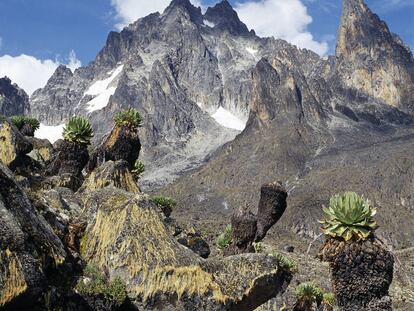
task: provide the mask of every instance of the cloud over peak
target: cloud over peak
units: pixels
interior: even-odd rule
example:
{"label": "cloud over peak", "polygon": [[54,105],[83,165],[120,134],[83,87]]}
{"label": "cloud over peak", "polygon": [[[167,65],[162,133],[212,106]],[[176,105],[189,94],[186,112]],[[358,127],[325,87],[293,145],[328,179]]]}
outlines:
{"label": "cloud over peak", "polygon": [[45,86],[48,80],[60,64],[65,63],[67,67],[73,71],[77,68],[81,66],[81,62],[77,59],[74,51],[71,51],[68,58],[63,62],[48,59],[44,60],[38,59],[32,56],[23,54],[16,56],[5,55],[0,57],[0,77],[8,76],[13,82],[18,84],[22,88],[30,95],[37,89]]}
{"label": "cloud over peak", "polygon": [[250,28],[255,30],[258,35],[266,37],[273,36],[277,38],[283,39],[301,48],[306,48],[312,50],[321,55],[325,55],[328,50],[328,43],[316,41],[313,36],[308,30],[308,26],[312,21],[312,17],[308,14],[306,6],[299,0],[262,0],[258,1],[248,1],[236,4],[235,8],[241,20]]}

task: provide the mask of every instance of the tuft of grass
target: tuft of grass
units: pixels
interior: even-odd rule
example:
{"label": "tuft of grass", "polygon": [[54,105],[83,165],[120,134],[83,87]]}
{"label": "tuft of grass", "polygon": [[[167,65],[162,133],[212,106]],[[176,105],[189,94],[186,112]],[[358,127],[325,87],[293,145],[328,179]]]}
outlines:
{"label": "tuft of grass", "polygon": [[290,272],[290,273],[294,273],[298,272],[298,268],[297,263],[293,260],[279,253],[275,252],[274,252],[270,255],[276,258],[280,267]]}
{"label": "tuft of grass", "polygon": [[299,284],[296,288],[295,291],[296,297],[300,300],[305,299],[313,301],[318,303],[322,302],[324,294],[323,290],[313,282],[307,282]]}
{"label": "tuft of grass", "polygon": [[140,127],[142,122],[142,118],[140,114],[137,110],[132,108],[128,108],[127,110],[122,111],[115,114],[114,119],[116,126],[121,127],[126,127],[133,131],[136,131]]}
{"label": "tuft of grass", "polygon": [[218,236],[216,243],[218,247],[222,250],[223,250],[229,246],[231,244],[232,240],[232,236],[233,230],[231,225],[227,225],[224,232]]}
{"label": "tuft of grass", "polygon": [[63,136],[66,141],[73,142],[82,145],[91,145],[91,140],[93,136],[93,132],[92,127],[90,123],[87,119],[80,117],[71,117],[66,124],[63,130]]}
{"label": "tuft of grass", "polygon": [[336,298],[334,294],[332,293],[324,293],[323,296],[323,303],[332,307],[334,307],[336,304]]}
{"label": "tuft of grass", "polygon": [[131,171],[132,175],[137,179],[139,178],[141,174],[145,171],[145,166],[140,160],[136,160],[136,161],[132,170]]}
{"label": "tuft of grass", "polygon": [[156,197],[151,198],[151,201],[159,206],[163,208],[171,209],[172,210],[176,205],[177,204],[175,200],[171,198],[167,197],[160,196],[156,196]]}
{"label": "tuft of grass", "polygon": [[107,300],[119,306],[124,302],[127,296],[126,293],[126,286],[124,282],[118,277],[111,281],[107,281],[102,273],[98,269],[98,268],[92,265],[88,265],[84,270],[84,279],[80,279],[77,284],[75,288],[77,292],[84,295],[93,296],[103,296]]}
{"label": "tuft of grass", "polygon": [[254,248],[256,253],[263,253],[264,251],[264,247],[262,242],[254,242],[253,245]]}

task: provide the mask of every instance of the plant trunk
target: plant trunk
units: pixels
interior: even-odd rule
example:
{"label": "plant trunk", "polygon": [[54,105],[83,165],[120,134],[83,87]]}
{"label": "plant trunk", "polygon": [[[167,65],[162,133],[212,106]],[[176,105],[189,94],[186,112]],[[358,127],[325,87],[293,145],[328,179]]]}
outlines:
{"label": "plant trunk", "polygon": [[391,299],[388,292],[393,276],[393,269],[394,259],[392,254],[385,248],[381,242],[372,236],[370,239],[358,241],[350,241],[346,242],[331,238],[327,240],[320,250],[319,257],[323,260],[329,262],[331,270],[333,287],[339,306],[345,311],[387,311],[392,310],[391,303]]}
{"label": "plant trunk", "polygon": [[128,163],[129,169],[132,169],[139,156],[141,145],[138,133],[136,131],[132,131],[126,127],[118,127],[116,126],[97,149],[93,153],[87,167],[87,171],[90,172],[107,161],[113,161],[124,160]]}

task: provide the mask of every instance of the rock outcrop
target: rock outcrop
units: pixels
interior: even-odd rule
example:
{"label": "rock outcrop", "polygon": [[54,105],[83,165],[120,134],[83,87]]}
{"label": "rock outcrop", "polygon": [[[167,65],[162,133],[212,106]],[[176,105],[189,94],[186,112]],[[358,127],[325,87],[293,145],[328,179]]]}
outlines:
{"label": "rock outcrop", "polygon": [[144,195],[133,194],[110,186],[84,195],[85,211],[86,218],[91,219],[81,242],[82,256],[90,263],[107,272],[111,278],[120,277],[126,282],[128,295],[135,305],[148,309],[153,309],[159,306],[166,309],[181,310],[192,310],[201,308],[205,310],[252,310],[285,289],[290,279],[290,274],[278,266],[276,259],[262,254],[242,255],[219,260],[206,261],[176,241],[162,221],[161,211]]}
{"label": "rock outcrop", "polygon": [[338,34],[336,53],[337,60],[336,69],[344,85],[352,88],[367,95],[381,100],[410,114],[414,114],[414,59],[409,47],[404,44],[399,37],[391,32],[386,23],[369,9],[363,0],[344,0],[342,16]]}
{"label": "rock outcrop", "polygon": [[9,78],[5,77],[0,79],[0,115],[8,117],[16,115],[24,115],[30,111],[29,102],[29,98],[25,91],[20,88],[15,84],[13,84]]}
{"label": "rock outcrop", "polygon": [[139,188],[134,179],[134,178],[129,170],[129,166],[128,162],[124,161],[108,161],[97,168],[89,174],[82,186],[78,191],[80,193],[94,191],[110,186],[125,190],[125,191],[138,194],[140,192]]}
{"label": "rock outcrop", "polygon": [[62,243],[45,220],[35,209],[31,204],[27,196],[16,182],[13,175],[4,165],[0,163],[0,307],[2,308],[6,305],[11,310],[30,308],[42,303],[43,295],[50,284],[48,280],[56,271],[58,266],[62,265],[67,256]]}
{"label": "rock outcrop", "polygon": [[31,143],[24,137],[14,125],[9,121],[0,116],[0,162],[12,169],[16,168],[20,164],[24,161],[25,156],[31,151],[33,147]]}
{"label": "rock outcrop", "polygon": [[59,181],[56,182],[62,186],[68,186],[75,191],[82,185],[84,178],[82,172],[89,160],[89,155],[87,146],[76,143],[63,140],[58,146],[50,160],[46,163],[45,174],[47,176],[58,177]]}

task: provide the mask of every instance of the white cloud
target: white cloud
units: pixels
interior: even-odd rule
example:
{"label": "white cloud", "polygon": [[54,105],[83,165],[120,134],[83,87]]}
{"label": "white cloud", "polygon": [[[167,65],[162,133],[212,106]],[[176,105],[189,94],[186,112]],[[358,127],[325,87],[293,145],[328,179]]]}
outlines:
{"label": "white cloud", "polygon": [[[15,56],[5,55],[0,57],[0,77],[7,76],[11,79],[13,83],[17,83],[22,88],[30,95],[39,88],[44,87],[49,79],[61,62],[54,60],[46,59],[44,61],[28,55],[23,54],[19,56]],[[81,62],[77,59],[74,51],[71,51],[67,60],[67,65],[72,71],[81,66]]]}
{"label": "white cloud", "polygon": [[246,23],[249,28],[254,29],[259,36],[272,36],[283,39],[296,45],[302,48],[306,48],[312,50],[321,55],[325,55],[329,48],[327,42],[319,42],[315,40],[313,36],[308,30],[308,25],[312,22],[312,18],[308,13],[305,5],[299,0],[261,0],[259,1],[249,1],[236,4],[235,8],[241,20]]}
{"label": "white cloud", "polygon": [[[119,21],[115,28],[121,29],[125,26],[133,22],[142,17],[144,17],[152,13],[158,12],[162,13],[166,7],[170,4],[171,0],[115,0],[111,0],[111,3],[114,8],[116,12],[116,16]],[[202,6],[200,0],[190,0],[196,7]]]}

